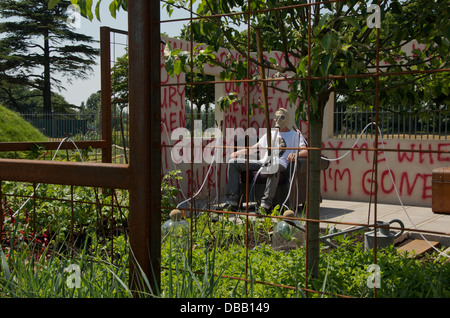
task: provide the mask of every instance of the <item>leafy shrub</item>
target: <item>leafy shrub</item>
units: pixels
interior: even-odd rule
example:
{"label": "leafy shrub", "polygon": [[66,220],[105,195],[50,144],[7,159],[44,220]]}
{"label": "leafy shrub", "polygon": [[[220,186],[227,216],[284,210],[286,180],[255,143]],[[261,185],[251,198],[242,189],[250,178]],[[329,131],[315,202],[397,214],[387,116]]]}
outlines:
{"label": "leafy shrub", "polygon": [[[308,293],[308,297],[374,297],[374,288],[368,283],[372,281],[374,258],[373,251],[364,251],[363,242],[357,241],[355,236],[337,237],[338,249],[322,245],[321,250],[319,278],[308,278],[308,286],[305,286],[305,248],[300,248],[288,251],[274,251],[270,245],[270,241],[245,249],[245,240],[232,240],[245,233],[246,224],[236,225],[225,217],[219,219],[218,223],[209,223],[204,220],[209,217],[206,213],[195,220],[196,231],[193,235],[193,247],[192,254],[185,250],[173,249],[174,245],[163,245],[162,261],[165,268],[162,274],[166,295],[187,295],[191,297],[203,297],[207,294],[212,297],[302,297],[306,295],[305,288],[317,291]],[[445,263],[434,253],[427,258],[417,259],[398,252],[395,247],[377,250],[377,264],[381,270],[380,287],[376,289],[376,296],[385,298],[412,297],[450,297],[450,262]],[[231,233],[233,227],[238,231],[234,237]],[[256,223],[251,226],[264,226]],[[249,279],[244,284],[243,278]]]}
{"label": "leafy shrub", "polygon": [[[74,234],[83,238],[88,234],[97,233],[106,237],[112,227],[117,231],[126,231],[128,210],[111,206],[113,202],[122,206],[128,206],[128,192],[120,190],[112,192],[108,189],[102,189],[74,186],[74,187],[58,185],[42,184],[36,187],[36,205],[34,201],[34,188],[30,184],[11,182],[3,182],[2,189],[4,193],[14,193],[15,197],[9,197],[9,206],[16,212],[16,218],[23,221],[26,216],[31,219],[31,223],[35,228],[35,232],[47,228],[54,238],[60,240],[68,238],[73,224]],[[115,223],[111,225],[111,212]],[[75,201],[73,206],[71,200]]]}
{"label": "leafy shrub", "polygon": [[178,175],[182,172],[179,170],[168,171],[170,172],[163,176],[161,183],[161,206],[163,207],[162,212],[162,220],[163,222],[169,219],[169,214],[171,210],[166,207],[171,207],[175,208],[177,203],[177,197],[179,193],[178,185],[177,183],[182,180],[182,177]]}

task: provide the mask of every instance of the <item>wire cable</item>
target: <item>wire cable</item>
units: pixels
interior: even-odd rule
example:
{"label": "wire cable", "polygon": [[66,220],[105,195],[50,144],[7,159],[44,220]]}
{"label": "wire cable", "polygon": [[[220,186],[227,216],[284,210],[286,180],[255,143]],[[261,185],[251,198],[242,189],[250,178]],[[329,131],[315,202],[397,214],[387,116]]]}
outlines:
{"label": "wire cable", "polygon": [[[79,155],[82,162],[83,162],[83,159],[80,151],[76,144],[71,138],[67,137],[65,137],[60,143],[57,148],[54,155],[53,156],[51,161],[53,162],[54,161],[59,150],[63,143],[67,141],[68,140],[70,140],[75,147]],[[21,210],[29,201],[32,197],[31,195],[19,208],[12,216],[14,217],[18,216],[17,215]],[[41,184],[39,183],[34,190],[35,191],[39,188]]]}

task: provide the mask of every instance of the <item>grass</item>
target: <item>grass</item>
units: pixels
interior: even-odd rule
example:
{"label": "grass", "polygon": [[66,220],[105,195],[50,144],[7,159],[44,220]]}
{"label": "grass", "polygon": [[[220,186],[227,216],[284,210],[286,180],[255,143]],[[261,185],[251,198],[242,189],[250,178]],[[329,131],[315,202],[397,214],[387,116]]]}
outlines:
{"label": "grass", "polygon": [[0,142],[18,142],[41,141],[46,141],[48,137],[46,137],[30,124],[22,118],[16,113],[0,105]]}
{"label": "grass", "polygon": [[71,256],[71,253],[65,253],[61,250],[53,250],[54,245],[48,245],[44,251],[38,251],[32,243],[16,249],[5,249],[6,245],[0,248],[0,298],[7,298],[118,298],[131,297],[131,293],[127,287],[127,259],[121,259],[114,264],[105,257],[88,253],[91,249],[88,244]]}

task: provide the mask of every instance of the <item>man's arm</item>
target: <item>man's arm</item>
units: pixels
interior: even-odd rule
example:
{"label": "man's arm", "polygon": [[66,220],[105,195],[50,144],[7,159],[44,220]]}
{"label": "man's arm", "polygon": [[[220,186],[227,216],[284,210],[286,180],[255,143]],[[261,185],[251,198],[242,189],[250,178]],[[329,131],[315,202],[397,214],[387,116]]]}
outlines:
{"label": "man's arm", "polygon": [[307,157],[308,152],[306,148],[306,142],[304,139],[302,134],[300,132],[299,135],[299,151],[294,152],[289,154],[287,158],[288,161],[292,161],[296,160],[296,156],[298,158]]}
{"label": "man's arm", "polygon": [[301,147],[300,146],[300,150],[289,154],[287,158],[288,161],[294,161],[296,158],[296,154],[298,158],[307,157],[307,155],[308,151],[307,151],[305,146]]}
{"label": "man's arm", "polygon": [[[248,150],[244,148],[232,153],[230,157],[233,159],[234,158],[238,158],[246,155],[247,151]],[[259,145],[259,142],[254,145],[250,147],[249,148],[249,155],[251,155],[255,153],[258,149]]]}

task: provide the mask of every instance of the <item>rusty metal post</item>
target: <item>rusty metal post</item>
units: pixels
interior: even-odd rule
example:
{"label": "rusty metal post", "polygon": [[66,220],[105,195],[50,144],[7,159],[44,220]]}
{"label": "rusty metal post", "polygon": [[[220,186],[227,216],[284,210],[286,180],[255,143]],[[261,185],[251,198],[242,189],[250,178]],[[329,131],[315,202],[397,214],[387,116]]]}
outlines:
{"label": "rusty metal post", "polygon": [[260,63],[259,68],[261,83],[262,99],[263,103],[265,120],[266,126],[267,132],[266,130],[267,136],[268,151],[269,157],[271,154],[271,149],[272,145],[271,138],[272,140],[270,120],[268,105],[267,82],[265,82],[265,67],[263,66],[264,62],[263,52],[263,48],[261,36],[261,30],[258,26],[256,29],[255,27],[257,47],[257,52],[258,62]]}
{"label": "rusty metal post", "polygon": [[112,126],[111,103],[111,95],[112,91],[111,82],[111,66],[110,31],[110,27],[100,27],[101,67],[101,128],[102,140],[106,141],[102,148],[102,163],[112,163]]}
{"label": "rusty metal post", "polygon": [[[160,149],[161,131],[160,80],[160,14],[159,1],[134,0],[128,2],[129,30],[129,68],[130,142],[130,204],[129,224],[130,244],[133,258],[130,262],[130,285],[133,290],[143,290],[155,293],[159,290],[160,284],[161,236],[161,166]],[[141,286],[140,274],[145,274],[151,286]]]}
{"label": "rusty metal post", "polygon": [[3,204],[3,200],[2,183],[3,182],[0,178],[0,243],[3,235],[3,230],[2,232],[4,219]]}
{"label": "rusty metal post", "polygon": [[46,183],[51,184],[96,187],[123,189],[128,189],[130,185],[130,181],[129,170],[127,165],[104,163],[76,162],[71,162],[35,160],[15,159],[0,159],[0,179],[6,181],[10,181],[36,183]]}

